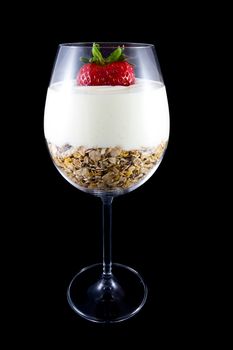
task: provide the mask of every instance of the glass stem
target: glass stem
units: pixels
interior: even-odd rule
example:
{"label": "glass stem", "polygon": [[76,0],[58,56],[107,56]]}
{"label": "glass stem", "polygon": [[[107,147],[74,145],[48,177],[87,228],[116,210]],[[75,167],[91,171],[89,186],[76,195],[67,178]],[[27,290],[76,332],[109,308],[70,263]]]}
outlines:
{"label": "glass stem", "polygon": [[104,196],[100,198],[102,199],[102,211],[103,233],[103,276],[106,277],[111,276],[112,272],[112,206],[113,196]]}

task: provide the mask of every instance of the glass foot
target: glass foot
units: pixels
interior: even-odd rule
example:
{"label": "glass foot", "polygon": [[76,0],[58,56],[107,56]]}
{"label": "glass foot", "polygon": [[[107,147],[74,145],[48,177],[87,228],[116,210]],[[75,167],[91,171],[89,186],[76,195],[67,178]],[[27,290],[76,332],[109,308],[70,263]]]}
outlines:
{"label": "glass foot", "polygon": [[147,288],[140,275],[136,271],[129,267],[121,264],[114,263],[112,266],[112,275],[103,278],[102,271],[103,269],[102,264],[94,264],[83,269],[74,277],[69,286],[67,293],[68,302],[73,310],[82,317],[93,322],[104,323],[110,323],[123,321],[135,315],[142,308],[146,301],[147,297]]}

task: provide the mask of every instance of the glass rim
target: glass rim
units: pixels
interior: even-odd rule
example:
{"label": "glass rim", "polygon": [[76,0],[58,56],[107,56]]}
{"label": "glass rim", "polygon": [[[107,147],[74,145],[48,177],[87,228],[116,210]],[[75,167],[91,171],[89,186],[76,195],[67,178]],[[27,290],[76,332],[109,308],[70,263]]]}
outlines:
{"label": "glass rim", "polygon": [[[95,42],[99,44],[100,44],[101,48],[109,48],[113,47],[114,48],[118,46],[125,46],[128,48],[145,48],[154,47],[154,44],[149,43],[145,43],[125,42],[120,42],[122,41],[117,42],[113,41],[114,42],[103,41],[105,42],[97,41]],[[73,48],[77,47],[84,48],[92,48],[94,42],[73,42],[61,43],[60,42],[59,47],[68,47]]]}

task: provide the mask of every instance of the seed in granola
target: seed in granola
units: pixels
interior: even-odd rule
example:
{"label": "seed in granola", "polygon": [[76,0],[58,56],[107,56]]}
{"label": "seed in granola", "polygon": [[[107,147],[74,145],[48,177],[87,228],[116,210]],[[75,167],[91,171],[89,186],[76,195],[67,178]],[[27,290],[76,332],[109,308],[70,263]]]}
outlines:
{"label": "seed in granola", "polygon": [[94,161],[94,162],[98,162],[101,158],[101,152],[97,150],[94,150],[90,152],[89,155],[90,159]]}
{"label": "seed in granola", "polygon": [[107,160],[112,164],[116,164],[116,158],[115,157],[111,157]]}
{"label": "seed in granola", "polygon": [[110,148],[110,153],[111,157],[115,157],[119,156],[121,152],[122,152],[120,148],[116,147],[111,149]]}
{"label": "seed in granola", "polygon": [[79,147],[77,151],[79,152],[81,156],[84,156],[85,154],[85,149],[82,145],[81,147]]}
{"label": "seed in granola", "polygon": [[102,179],[105,183],[110,184],[112,182],[113,182],[114,177],[114,173],[110,172],[108,173],[106,173],[102,178]]}
{"label": "seed in granola", "polygon": [[75,168],[79,168],[81,165],[81,161],[78,159],[74,159],[73,162],[73,164]]}
{"label": "seed in granola", "polygon": [[78,159],[79,157],[80,159],[81,155],[79,152],[75,152],[74,154],[73,152],[73,157]]}
{"label": "seed in granola", "polygon": [[72,163],[72,159],[69,157],[67,158],[65,158],[64,163],[64,164],[68,169],[73,170],[74,167]]}
{"label": "seed in granola", "polygon": [[86,155],[83,160],[85,164],[88,164],[89,163],[89,159]]}
{"label": "seed in granola", "polygon": [[134,165],[139,166],[140,166],[142,161],[140,161],[142,160],[136,157],[133,157],[132,161]]}

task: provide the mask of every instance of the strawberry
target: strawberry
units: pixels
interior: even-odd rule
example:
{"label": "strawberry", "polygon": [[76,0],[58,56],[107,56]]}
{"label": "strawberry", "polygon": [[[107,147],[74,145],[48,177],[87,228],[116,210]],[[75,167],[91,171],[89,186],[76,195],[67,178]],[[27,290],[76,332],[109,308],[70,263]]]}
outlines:
{"label": "strawberry", "polygon": [[109,85],[113,86],[118,85],[128,86],[134,84],[135,80],[134,69],[132,65],[126,62],[126,58],[123,52],[124,48],[119,47],[116,49],[106,58],[103,57],[100,51],[100,46],[94,43],[92,50],[93,57],[91,59],[81,58],[82,62],[89,62],[82,66],[78,73],[77,78],[77,84],[84,86]]}

